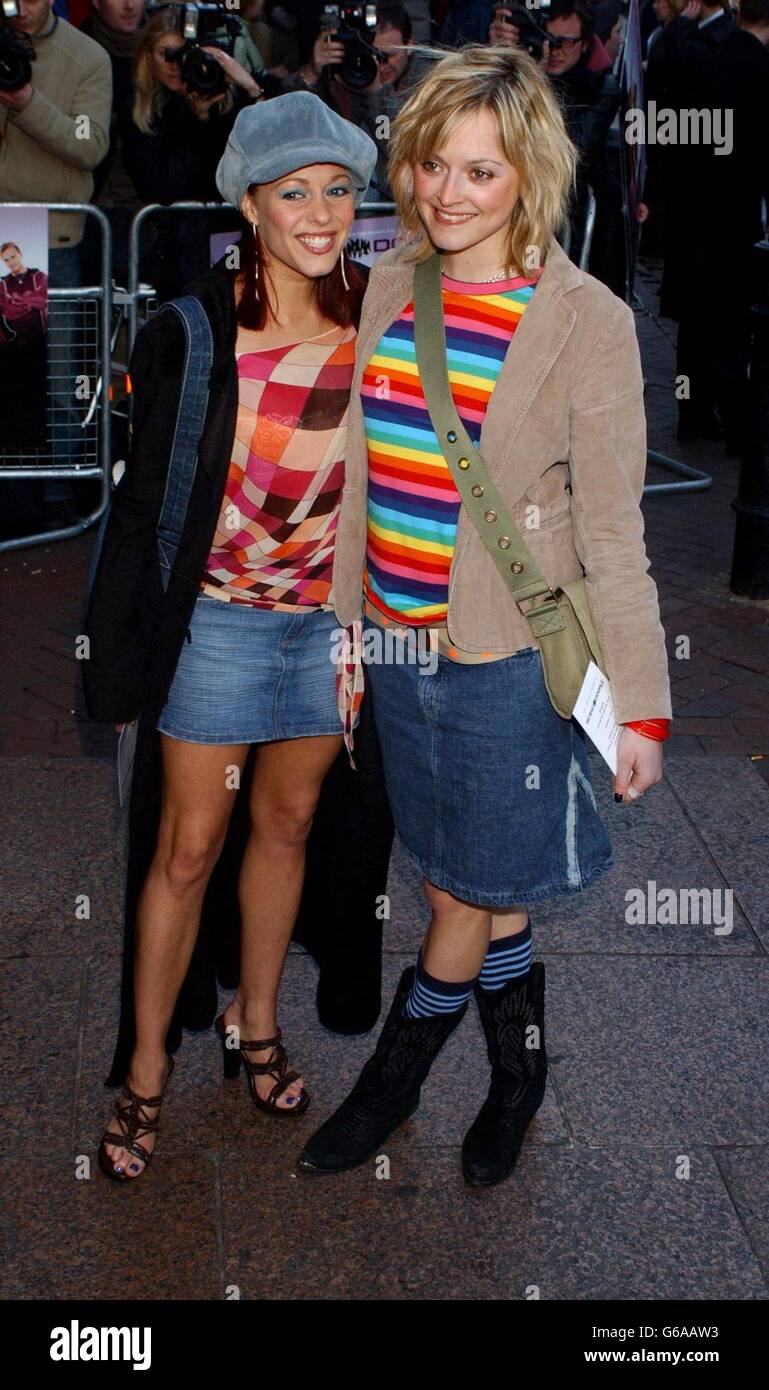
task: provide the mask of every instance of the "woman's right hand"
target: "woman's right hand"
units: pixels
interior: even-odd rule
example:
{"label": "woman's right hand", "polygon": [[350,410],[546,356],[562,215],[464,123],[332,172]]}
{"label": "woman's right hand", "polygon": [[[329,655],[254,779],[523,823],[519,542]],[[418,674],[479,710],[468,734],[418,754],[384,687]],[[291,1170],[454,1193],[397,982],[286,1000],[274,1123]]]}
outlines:
{"label": "woman's right hand", "polygon": [[498,17],[501,12],[497,11],[489,29],[489,43],[493,45],[510,46],[516,46],[519,41],[519,29],[505,18]]}
{"label": "woman's right hand", "polygon": [[318,36],[314,44],[310,60],[300,72],[302,79],[309,85],[315,85],[324,67],[342,63],[344,56],[344,45],[335,39],[334,35],[336,31],[329,31]]}

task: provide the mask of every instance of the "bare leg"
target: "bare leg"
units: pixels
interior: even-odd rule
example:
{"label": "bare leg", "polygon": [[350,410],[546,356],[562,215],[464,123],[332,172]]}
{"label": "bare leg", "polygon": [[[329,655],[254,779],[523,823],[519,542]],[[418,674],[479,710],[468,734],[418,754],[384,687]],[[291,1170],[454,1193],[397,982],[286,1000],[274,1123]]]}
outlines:
{"label": "bare leg", "polygon": [[448,982],[462,982],[476,977],[480,971],[487,951],[492,929],[492,915],[490,910],[463,902],[447,891],[440,889],[425,879],[423,883],[424,892],[432,911],[432,917],[423,944],[424,969],[436,978]]}
{"label": "bare leg", "polygon": [[491,940],[497,940],[506,936],[519,934],[525,929],[529,921],[529,914],[525,905],[517,905],[508,909],[491,909],[492,921]]}
{"label": "bare leg", "polygon": [[[205,890],[223,844],[237,789],[228,786],[228,768],[244,766],[249,745],[198,745],[160,736],[163,786],[158,843],[140,895],[136,922],[137,940],[134,979],[135,988],[136,1044],[130,1063],[128,1083],[140,1096],[155,1096],[161,1093],[167,1072],[165,1039],[175,1004],[194,949]],[[115,1166],[121,1166],[132,1178],[140,1174],[145,1164],[123,1149],[108,1144],[107,1153]],[[151,1133],[139,1141],[151,1152],[156,1138]],[[121,1128],[117,1118],[109,1128],[119,1133]],[[158,1110],[148,1107],[147,1114],[153,1118]]]}
{"label": "bare leg", "polygon": [[490,941],[523,931],[528,923],[528,912],[525,906],[502,909],[489,909],[466,903],[423,879],[423,888],[432,910],[432,918],[423,943],[424,969],[436,978],[448,982],[462,982],[474,978],[480,973]]}
{"label": "bare leg", "polygon": [[[323,781],[342,745],[341,735],[288,740],[259,746],[252,787],[251,806],[252,829],[242,862],[239,888],[242,926],[240,983],[237,993],[225,1012],[225,1024],[238,1026],[242,1039],[273,1038],[277,1029],[277,996],[281,975],[299,905],[305,869],[306,843]],[[287,1088],[277,1102],[280,1107],[290,1107],[303,1090],[301,1077]],[[276,1082],[268,1074],[255,1078],[259,1095],[266,1099]],[[258,1062],[269,1060],[272,1049],[248,1051],[248,1059]]]}

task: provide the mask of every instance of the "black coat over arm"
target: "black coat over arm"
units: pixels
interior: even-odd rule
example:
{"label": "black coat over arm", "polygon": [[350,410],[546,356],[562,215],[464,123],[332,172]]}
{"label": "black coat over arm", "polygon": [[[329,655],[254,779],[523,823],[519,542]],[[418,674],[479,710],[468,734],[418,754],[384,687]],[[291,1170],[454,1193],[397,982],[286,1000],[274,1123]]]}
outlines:
{"label": "black coat over arm", "polygon": [[[136,904],[157,843],[161,786],[160,737],[155,728],[167,698],[191,617],[222,502],[234,436],[238,393],[233,273],[221,261],[186,290],[200,300],[211,324],[214,346],[208,409],[199,451],[198,466],[177,558],[165,595],[160,580],[155,533],[163,497],[179,396],[184,350],[182,327],[173,313],[159,312],[138,334],[130,366],[135,396],[131,451],[125,473],[116,490],[89,601],[84,630],[90,638],[90,658],[83,663],[86,702],[91,718],[117,724],[139,718],[129,812],[124,954],[119,1034],[107,1086],[124,1082],[134,1042],[133,977]],[[327,776],[308,845],[305,888],[294,934],[321,966],[317,1000],[321,1021],[337,1032],[356,1033],[371,1028],[379,1015],[382,929],[380,896],[385,893],[393,830],[368,690],[355,740],[356,772],[351,769],[344,748]],[[238,983],[240,921],[237,894],[238,867],[249,830],[248,797],[254,753],[252,749],[233,812],[225,844],[207,890],[198,940],[165,1043],[170,1053],[179,1049],[183,1026],[198,1029],[210,1026],[217,1006],[217,983],[233,989]]]}

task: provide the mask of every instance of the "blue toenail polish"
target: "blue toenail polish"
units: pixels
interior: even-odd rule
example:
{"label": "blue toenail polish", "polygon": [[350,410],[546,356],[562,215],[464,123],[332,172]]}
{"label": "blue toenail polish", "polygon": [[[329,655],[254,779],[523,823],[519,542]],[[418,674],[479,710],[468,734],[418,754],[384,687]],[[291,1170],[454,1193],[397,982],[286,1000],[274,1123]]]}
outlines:
{"label": "blue toenail polish", "polygon": [[132,1163],[129,1167],[129,1171],[135,1172],[139,1172],[139,1167],[138,1163]]}
{"label": "blue toenail polish", "polygon": [[124,1171],[122,1166],[118,1165],[116,1166],[115,1167],[115,1172],[120,1173]]}

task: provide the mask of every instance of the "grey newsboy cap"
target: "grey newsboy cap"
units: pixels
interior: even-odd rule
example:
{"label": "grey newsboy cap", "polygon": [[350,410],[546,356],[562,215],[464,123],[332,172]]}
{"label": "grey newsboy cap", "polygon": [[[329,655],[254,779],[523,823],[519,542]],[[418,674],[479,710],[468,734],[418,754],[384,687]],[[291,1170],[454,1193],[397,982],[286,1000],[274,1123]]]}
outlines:
{"label": "grey newsboy cap", "polygon": [[253,104],[241,110],[234,124],[216,173],[216,184],[224,199],[239,207],[250,184],[271,182],[299,168],[318,163],[333,163],[348,169],[353,179],[356,207],[362,200],[377,161],[377,147],[369,136],[333,111],[314,93],[298,91]]}

